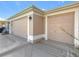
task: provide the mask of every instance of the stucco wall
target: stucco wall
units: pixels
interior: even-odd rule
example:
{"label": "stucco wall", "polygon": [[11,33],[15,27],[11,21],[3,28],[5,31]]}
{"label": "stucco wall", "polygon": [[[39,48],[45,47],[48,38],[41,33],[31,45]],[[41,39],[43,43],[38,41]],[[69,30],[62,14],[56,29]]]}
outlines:
{"label": "stucco wall", "polygon": [[25,38],[27,37],[27,17],[22,17],[24,18],[21,18],[11,22],[12,26],[12,33],[15,35]]}
{"label": "stucco wall", "polygon": [[[47,21],[48,21],[48,26],[47,27],[48,27],[48,39],[51,39],[51,40],[56,40],[56,41],[64,42],[64,43],[73,44],[73,41],[74,39],[69,34],[72,34],[74,36],[74,13],[72,12],[71,13],[59,14],[59,15],[55,15],[55,16],[49,16]],[[63,31],[61,28],[63,28],[66,32]],[[68,33],[69,33],[69,34]]]}
{"label": "stucco wall", "polygon": [[45,30],[44,32],[45,26],[45,21],[43,17],[38,15],[35,15],[34,13],[33,18],[33,34],[36,35],[44,34]]}

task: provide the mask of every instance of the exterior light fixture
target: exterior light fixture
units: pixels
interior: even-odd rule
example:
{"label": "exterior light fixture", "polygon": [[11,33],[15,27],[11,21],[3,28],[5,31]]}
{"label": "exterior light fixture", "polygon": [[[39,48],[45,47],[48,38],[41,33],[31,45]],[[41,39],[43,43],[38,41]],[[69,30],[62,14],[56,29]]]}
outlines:
{"label": "exterior light fixture", "polygon": [[32,20],[32,18],[33,17],[29,16],[29,20]]}

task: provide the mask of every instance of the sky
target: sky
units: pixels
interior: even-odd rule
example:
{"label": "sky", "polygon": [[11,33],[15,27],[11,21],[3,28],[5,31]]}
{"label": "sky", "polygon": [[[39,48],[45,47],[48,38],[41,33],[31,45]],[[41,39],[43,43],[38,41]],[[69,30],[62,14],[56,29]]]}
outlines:
{"label": "sky", "polygon": [[23,10],[27,8],[32,5],[36,5],[35,6],[41,9],[48,10],[52,9],[63,6],[67,4],[69,4],[73,2],[71,1],[0,1],[0,18],[6,19],[10,17]]}

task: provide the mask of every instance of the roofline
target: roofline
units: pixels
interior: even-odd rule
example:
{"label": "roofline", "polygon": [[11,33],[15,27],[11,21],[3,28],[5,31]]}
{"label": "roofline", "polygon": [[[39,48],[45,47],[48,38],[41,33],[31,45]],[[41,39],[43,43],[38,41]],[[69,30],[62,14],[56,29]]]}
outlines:
{"label": "roofline", "polygon": [[31,5],[31,6],[27,8],[16,14],[6,19],[8,20],[19,16],[29,12],[29,11],[33,11],[35,9],[40,12],[43,13],[44,13],[44,11],[38,8],[33,5]]}
{"label": "roofline", "polygon": [[45,15],[46,14],[47,14],[59,11],[68,9],[76,7],[79,7],[79,2],[74,2],[76,3],[73,3],[66,5],[62,7],[57,8],[46,11],[44,11],[38,8],[33,5],[32,5],[26,9],[25,9],[22,11],[8,18],[7,20],[17,17],[24,14],[30,12],[28,11],[32,11],[36,10],[40,12]]}
{"label": "roofline", "polygon": [[52,12],[55,12],[63,10],[69,9],[77,7],[79,7],[79,2],[74,2],[76,3],[73,3],[66,5],[62,7],[57,8],[46,11],[45,14],[48,14]]}
{"label": "roofline", "polygon": [[3,22],[7,22],[9,20],[0,20],[0,23],[2,21]]}

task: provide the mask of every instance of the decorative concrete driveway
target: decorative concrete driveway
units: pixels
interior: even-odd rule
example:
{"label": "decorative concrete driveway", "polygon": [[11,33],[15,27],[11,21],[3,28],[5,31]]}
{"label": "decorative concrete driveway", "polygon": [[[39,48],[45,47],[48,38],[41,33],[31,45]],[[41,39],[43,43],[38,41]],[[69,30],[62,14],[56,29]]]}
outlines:
{"label": "decorative concrete driveway", "polygon": [[42,40],[39,42],[35,44],[33,44],[27,43],[27,40],[22,38],[11,35],[1,35],[0,33],[0,57],[65,57],[70,56],[68,57],[76,56],[76,54],[74,52],[74,47],[73,46],[58,42],[49,40],[46,41]]}

